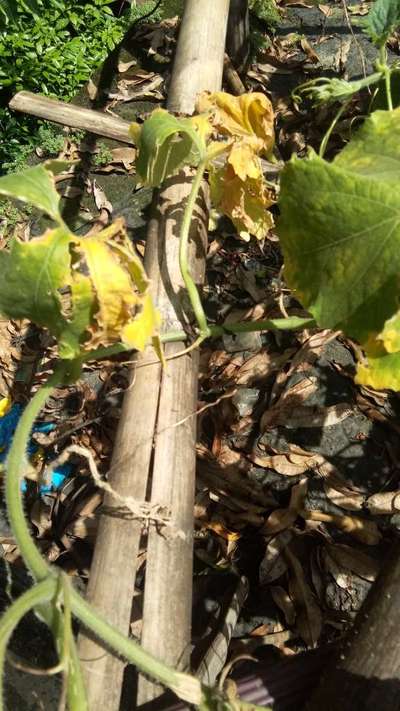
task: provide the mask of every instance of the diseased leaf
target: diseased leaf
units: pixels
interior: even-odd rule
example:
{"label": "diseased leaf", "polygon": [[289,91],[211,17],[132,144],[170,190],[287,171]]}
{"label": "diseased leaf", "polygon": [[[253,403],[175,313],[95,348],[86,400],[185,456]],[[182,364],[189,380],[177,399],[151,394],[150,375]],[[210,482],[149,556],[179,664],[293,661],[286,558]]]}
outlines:
{"label": "diseased leaf", "polygon": [[369,35],[373,42],[379,46],[384,45],[387,39],[392,32],[400,23],[400,0],[376,0],[367,16],[362,22],[362,26],[365,32]]}
{"label": "diseased leaf", "polygon": [[67,322],[60,335],[59,340],[59,350],[61,358],[71,359],[77,356],[81,349],[81,345],[88,333],[89,328],[92,322],[95,305],[95,295],[89,278],[77,272],[74,272],[71,285],[70,308],[70,312],[65,314]]}
{"label": "diseased leaf", "polygon": [[38,209],[42,210],[57,222],[62,222],[59,210],[59,196],[56,190],[50,169],[46,168],[46,164],[42,164],[25,170],[16,174],[11,174],[0,177],[0,195],[2,195],[16,199],[35,205]]}
{"label": "diseased leaf", "polygon": [[162,109],[156,109],[140,128],[137,123],[131,126],[131,133],[138,147],[138,157],[136,165],[137,173],[148,186],[160,186],[165,179],[176,172],[185,164],[196,165],[202,154],[205,154],[205,143],[203,137],[196,129],[197,124],[190,119],[178,119]]}
{"label": "diseased leaf", "polygon": [[273,146],[274,140],[274,117],[272,105],[269,99],[263,94],[255,92],[238,96],[233,96],[225,92],[218,92],[210,94],[204,94],[199,97],[197,104],[197,109],[200,113],[205,112],[210,112],[212,125],[223,135],[244,139],[248,142],[253,141],[253,150],[257,153],[269,153]]}
{"label": "diseased leaf", "polygon": [[217,210],[230,218],[242,239],[248,240],[251,234],[259,239],[264,239],[273,225],[272,214],[266,210],[273,203],[262,177],[256,179],[248,178],[242,181],[237,175],[230,164],[221,168],[210,170],[210,181],[211,199]]}
{"label": "diseased leaf", "polygon": [[390,111],[376,111],[370,115],[362,126],[355,134],[353,138],[337,156],[334,161],[334,165],[350,170],[361,175],[369,176],[376,180],[393,181],[400,181],[400,141],[396,139],[400,132],[400,108]]}
{"label": "diseased leaf", "polygon": [[285,272],[288,284],[305,307],[309,309],[320,326],[341,330],[364,345],[367,360],[358,367],[357,381],[365,385],[398,389],[399,385],[397,352],[400,341],[397,316],[400,263],[400,156],[397,139],[400,119],[400,109],[390,112],[376,111],[366,122],[363,128],[331,165],[314,154],[305,160],[292,159],[283,171],[280,202],[281,214],[278,230],[285,259]]}
{"label": "diseased leaf", "polygon": [[91,282],[96,295],[98,310],[95,315],[98,327],[93,338],[93,345],[106,344],[116,340],[122,329],[129,320],[132,312],[138,303],[138,299],[133,290],[129,275],[115,258],[109,245],[93,236],[81,239],[77,248],[84,258],[88,268]]}
{"label": "diseased leaf", "polygon": [[162,354],[157,334],[159,316],[153,305],[149,291],[149,283],[143,267],[132,247],[123,228],[123,222],[119,220],[102,232],[94,236],[78,238],[63,227],[48,231],[42,236],[25,243],[13,240],[10,251],[0,250],[0,313],[10,318],[20,319],[25,318],[48,329],[59,342],[60,358],[73,360],[86,351],[101,345],[110,345],[121,341],[132,348],[141,350],[152,340],[157,353]]}
{"label": "diseased leaf", "polygon": [[387,354],[382,347],[381,355],[376,354],[374,355],[367,354],[364,361],[358,363],[355,380],[357,384],[378,389],[389,388],[396,391],[400,391],[400,352]]}

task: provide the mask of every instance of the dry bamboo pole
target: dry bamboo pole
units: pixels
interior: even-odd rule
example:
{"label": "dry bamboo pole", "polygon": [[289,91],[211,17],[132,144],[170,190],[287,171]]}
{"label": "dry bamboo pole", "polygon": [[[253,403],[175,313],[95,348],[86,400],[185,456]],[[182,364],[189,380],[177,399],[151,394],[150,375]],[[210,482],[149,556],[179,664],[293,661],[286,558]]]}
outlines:
{"label": "dry bamboo pole", "polygon": [[250,51],[249,38],[249,15],[248,0],[231,0],[227,37],[227,52],[234,67],[241,73],[244,69],[249,56]]}
{"label": "dry bamboo pole", "polygon": [[126,143],[133,144],[133,140],[129,135],[129,122],[91,109],[87,109],[26,91],[21,91],[14,95],[9,104],[10,108],[19,112],[26,113],[66,126],[83,130]]}
{"label": "dry bamboo pole", "polygon": [[[194,353],[170,362],[163,373],[158,365],[145,365],[154,355],[147,353],[137,359],[130,390],[125,400],[109,479],[113,488],[121,494],[144,498],[150,474],[152,478],[152,502],[170,507],[173,526],[182,535],[174,537],[172,529],[165,534],[150,526],[142,642],[146,649],[170,664],[180,668],[187,668],[189,656],[191,603],[193,508],[195,461],[195,438],[198,355]],[[196,95],[201,90],[218,90],[221,85],[229,0],[186,0],[169,94],[168,109],[182,112],[193,113]],[[88,588],[88,600],[123,632],[128,633],[141,526],[135,521],[127,521],[105,513],[100,518],[98,535]],[[190,191],[190,178],[186,172],[171,180],[159,194],[149,227],[145,263],[166,330],[182,328],[182,286],[177,257],[179,224],[182,214],[182,202]],[[108,711],[118,711],[124,665],[119,659],[105,653],[101,646],[88,638],[83,638],[79,647],[84,663],[90,710],[101,704]],[[200,283],[203,279],[207,219],[204,204],[198,206],[190,269]],[[160,693],[158,687],[141,679],[139,696],[141,701],[152,699]],[[181,350],[184,344],[168,344],[167,356]],[[105,503],[110,508],[113,502],[108,497]]]}

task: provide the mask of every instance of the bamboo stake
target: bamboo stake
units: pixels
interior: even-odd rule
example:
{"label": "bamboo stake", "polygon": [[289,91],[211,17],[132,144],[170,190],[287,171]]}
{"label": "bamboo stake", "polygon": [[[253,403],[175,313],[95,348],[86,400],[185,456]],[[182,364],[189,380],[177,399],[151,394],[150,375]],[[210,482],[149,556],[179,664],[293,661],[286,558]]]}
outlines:
{"label": "bamboo stake", "polygon": [[[146,490],[152,464],[152,502],[171,508],[173,528],[162,532],[150,526],[147,564],[142,642],[144,647],[168,663],[186,669],[189,661],[192,572],[192,549],[195,454],[194,450],[198,363],[197,352],[171,361],[163,374],[158,366],[144,366],[149,353],[138,358],[127,400],[124,405],[109,481],[116,492],[141,498]],[[218,90],[221,85],[229,0],[186,0],[167,107],[181,113],[193,111],[197,93],[202,90]],[[128,634],[140,531],[138,524],[102,514],[88,589],[88,600],[112,622]],[[182,213],[182,202],[190,192],[190,180],[187,172],[171,180],[159,194],[149,227],[145,258],[146,269],[153,283],[153,293],[162,314],[165,330],[181,329],[185,322],[182,313],[182,288],[177,256],[179,224]],[[80,656],[84,659],[90,710],[100,705],[110,711],[118,711],[124,666],[120,660],[105,653],[102,647],[85,637],[80,645]],[[199,283],[203,280],[205,260],[204,242],[207,234],[207,212],[200,204],[194,228],[190,265],[193,274]],[[146,679],[139,679],[139,698],[141,702],[154,699],[161,691]],[[169,344],[166,349],[169,355],[182,349],[183,344]]]}
{"label": "bamboo stake", "polygon": [[87,109],[26,91],[21,91],[14,95],[9,104],[10,109],[36,116],[65,126],[83,130],[132,145],[133,141],[129,134],[129,122],[91,109]]}

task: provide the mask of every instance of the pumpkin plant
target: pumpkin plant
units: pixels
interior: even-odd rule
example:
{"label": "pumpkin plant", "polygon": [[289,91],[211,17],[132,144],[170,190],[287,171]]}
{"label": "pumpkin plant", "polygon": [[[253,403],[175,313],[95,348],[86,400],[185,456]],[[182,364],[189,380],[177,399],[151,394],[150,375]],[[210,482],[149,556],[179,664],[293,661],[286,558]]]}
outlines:
{"label": "pumpkin plant", "polygon": [[[0,250],[0,313],[9,318],[25,318],[46,329],[57,340],[59,360],[48,382],[39,389],[25,409],[17,427],[6,464],[6,501],[9,519],[19,551],[37,583],[7,609],[0,622],[0,711],[2,707],[3,668],[8,641],[18,621],[33,608],[52,629],[60,662],[51,672],[63,672],[69,708],[74,711],[87,709],[84,686],[71,625],[72,615],[115,652],[172,690],[182,699],[206,709],[216,703],[222,710],[226,702],[190,675],[176,672],[152,657],[131,639],[126,638],[91,608],[72,586],[68,577],[45,561],[35,544],[24,516],[21,482],[27,467],[26,450],[33,424],[54,387],[78,379],[84,362],[131,349],[142,350],[150,343],[163,361],[162,342],[187,339],[184,332],[160,333],[160,318],[151,298],[149,281],[120,220],[95,235],[79,237],[72,233],[62,218],[54,178],[66,165],[60,161],[49,162],[0,179],[0,195],[33,204],[54,223],[44,234],[25,243],[13,239],[8,250]],[[187,253],[190,224],[199,189],[206,170],[210,173],[211,191],[215,204],[230,217],[245,238],[252,234],[264,238],[273,219],[265,210],[272,202],[262,174],[259,154],[271,151],[273,143],[273,114],[269,100],[262,95],[252,94],[239,99],[221,93],[201,98],[203,113],[190,119],[178,119],[162,110],[155,111],[143,125],[131,127],[139,149],[137,170],[143,181],[156,187],[186,164],[196,169],[191,192],[185,208],[180,235],[180,266],[198,328],[198,337],[192,347],[209,336],[273,328],[298,328],[314,323],[311,318],[291,318],[213,326],[208,324],[198,291],[188,267]]]}
{"label": "pumpkin plant", "polygon": [[[177,118],[159,108],[141,126],[134,124],[131,129],[138,148],[137,172],[144,183],[155,187],[187,165],[193,169],[193,182],[181,222],[179,264],[197,326],[197,337],[190,348],[197,347],[205,338],[246,331],[310,327],[314,325],[341,330],[361,344],[365,353],[358,366],[357,381],[370,386],[400,389],[399,245],[400,241],[400,109],[391,110],[390,85],[386,81],[389,111],[375,111],[331,164],[311,151],[306,159],[293,158],[283,170],[279,206],[281,214],[278,230],[285,260],[286,279],[296,297],[310,312],[310,317],[210,325],[188,266],[189,229],[201,183],[207,171],[214,207],[231,218],[241,238],[265,238],[273,221],[268,209],[273,200],[263,176],[260,157],[269,155],[273,147],[273,112],[268,98],[256,93],[236,98],[222,92],[200,97],[197,117]],[[151,343],[162,360],[162,342],[187,340],[185,331],[164,333],[151,298],[149,281],[120,220],[96,235],[76,237],[63,221],[53,177],[64,166],[55,161],[0,179],[0,194],[34,204],[56,224],[42,235],[25,244],[15,240],[8,251],[0,251],[0,312],[9,318],[26,318],[49,331],[58,342],[59,361],[47,383],[38,390],[24,411],[16,431],[6,465],[6,501],[10,523],[21,554],[37,583],[8,608],[0,622],[0,705],[4,661],[9,637],[23,615],[34,608],[52,629],[60,661],[55,671],[63,672],[70,710],[87,710],[84,687],[70,622],[73,615],[109,647],[183,699],[204,709],[228,709],[230,704],[191,676],[169,669],[111,626],[75,590],[66,576],[43,559],[31,536],[23,511],[21,480],[26,469],[26,450],[33,423],[54,387],[78,379],[83,363],[131,348],[142,350]],[[377,0],[371,21],[383,47],[393,26],[400,23],[400,0]],[[235,708],[246,708],[250,705],[235,701]]]}

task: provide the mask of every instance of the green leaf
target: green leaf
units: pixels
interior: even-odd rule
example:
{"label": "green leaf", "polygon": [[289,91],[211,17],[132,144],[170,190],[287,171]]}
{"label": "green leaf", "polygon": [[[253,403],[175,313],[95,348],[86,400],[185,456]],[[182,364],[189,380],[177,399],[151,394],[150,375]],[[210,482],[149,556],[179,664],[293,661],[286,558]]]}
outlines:
{"label": "green leaf", "polygon": [[393,111],[376,111],[368,118],[352,139],[336,158],[334,164],[340,167],[378,180],[393,181],[400,181],[400,139],[400,108]]}
{"label": "green leaf", "polygon": [[51,176],[53,175],[43,164],[25,170],[19,173],[6,175],[0,178],[0,195],[2,195],[16,199],[35,205],[38,209],[42,210],[56,221],[62,224],[62,219],[59,212],[59,203],[60,199]]}
{"label": "green leaf", "polygon": [[[397,311],[400,264],[400,194],[398,182],[382,180],[378,162],[375,175],[370,165],[366,176],[360,168],[360,160],[367,154],[372,162],[377,129],[384,125],[386,119],[375,116],[364,130],[370,138],[363,143],[356,137],[354,151],[350,145],[345,156],[330,164],[313,154],[306,160],[293,159],[283,171],[280,200],[281,217],[278,228],[285,259],[285,272],[288,283],[304,306],[308,308],[321,327],[338,328],[363,343],[382,330],[384,323]],[[392,147],[393,156],[398,155],[397,136],[393,131],[390,139],[382,130],[384,165],[383,175],[387,174],[386,156]]]}
{"label": "green leaf", "polygon": [[389,36],[400,23],[400,0],[376,0],[366,18],[361,23],[365,31],[376,45],[383,46]]}
{"label": "green leaf", "polygon": [[47,327],[53,335],[57,337],[62,329],[63,319],[60,289],[69,284],[70,266],[69,246],[71,235],[64,227],[46,232],[42,237],[36,238],[27,243],[23,243],[13,240],[10,251],[0,251],[0,272],[2,276],[0,283],[0,312],[9,318],[26,318],[41,326]]}
{"label": "green leaf", "polygon": [[137,141],[139,152],[136,167],[138,175],[150,186],[160,186],[165,179],[175,173],[185,164],[196,165],[206,150],[204,142],[196,131],[191,119],[179,119],[160,108],[154,112],[134,134]]}

